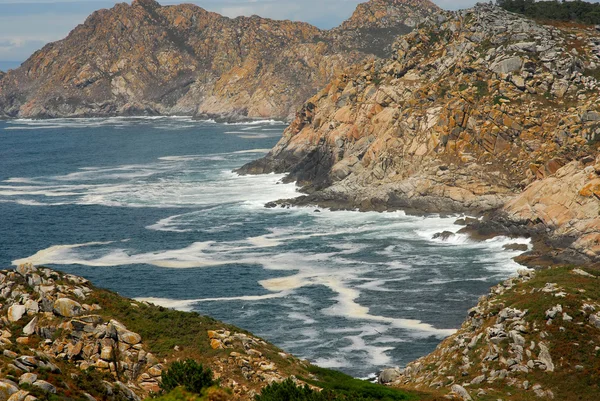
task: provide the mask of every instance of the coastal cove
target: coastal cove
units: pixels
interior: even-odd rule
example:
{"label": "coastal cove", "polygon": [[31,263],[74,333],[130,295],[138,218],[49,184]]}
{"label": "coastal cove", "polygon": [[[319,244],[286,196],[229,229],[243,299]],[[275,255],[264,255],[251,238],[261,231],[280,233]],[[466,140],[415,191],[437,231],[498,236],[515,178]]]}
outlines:
{"label": "coastal cove", "polygon": [[0,136],[4,145],[0,152],[0,214],[4,217],[0,232],[4,242],[0,258],[2,266],[30,262],[86,277],[98,286],[114,290],[122,295],[182,310],[193,310],[247,329],[287,351],[323,367],[331,367],[362,378],[384,367],[403,365],[434,350],[438,343],[461,325],[468,309],[493,286],[523,268],[511,259],[520,253],[503,249],[504,245],[517,242],[528,245],[528,241],[500,238],[475,243],[460,233],[445,241],[432,239],[434,234],[445,231],[457,232],[461,227],[453,223],[459,216],[408,216],[401,212],[375,212],[333,211],[311,208],[264,208],[264,203],[300,195],[293,184],[281,184],[282,175],[239,176],[231,171],[265,154],[278,140],[286,125],[273,121],[238,124],[219,124],[187,118],[158,117],[55,120],[14,120],[0,123]]}

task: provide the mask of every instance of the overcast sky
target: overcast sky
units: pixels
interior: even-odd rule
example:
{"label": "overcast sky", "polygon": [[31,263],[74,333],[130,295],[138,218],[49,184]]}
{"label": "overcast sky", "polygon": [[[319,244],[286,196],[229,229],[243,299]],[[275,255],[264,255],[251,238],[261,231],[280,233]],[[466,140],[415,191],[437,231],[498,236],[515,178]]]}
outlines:
{"label": "overcast sky", "polygon": [[[63,38],[78,24],[83,22],[90,13],[98,9],[111,7],[118,1],[106,0],[0,0],[0,70],[15,67],[14,62],[24,61],[36,50],[42,47],[45,43]],[[206,9],[231,17],[256,14],[264,17],[297,20],[309,22],[321,28],[330,28],[336,26],[351,15],[357,4],[366,0],[189,0],[185,1],[169,0],[158,1],[162,4],[194,3]],[[432,0],[444,9],[457,9],[472,6],[477,0]]]}

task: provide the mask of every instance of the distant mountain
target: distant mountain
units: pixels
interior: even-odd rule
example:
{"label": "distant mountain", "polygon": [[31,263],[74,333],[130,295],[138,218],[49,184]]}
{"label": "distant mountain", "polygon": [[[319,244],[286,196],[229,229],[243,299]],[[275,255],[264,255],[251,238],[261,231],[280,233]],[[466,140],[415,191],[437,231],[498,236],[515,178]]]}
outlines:
{"label": "distant mountain", "polygon": [[234,118],[243,117],[288,119],[292,117],[299,106],[335,76],[351,65],[385,53],[398,34],[406,33],[438,8],[428,1],[374,0],[360,7],[354,15],[339,28],[329,31],[323,31],[306,23],[270,20],[256,16],[231,19],[189,4],[164,7],[152,0],[134,0],[131,5],[122,3],[109,10],[96,11],[63,40],[49,44],[34,54],[19,68],[6,74],[0,81],[0,117],[27,117],[46,118],[55,117],[166,114],[180,114]]}

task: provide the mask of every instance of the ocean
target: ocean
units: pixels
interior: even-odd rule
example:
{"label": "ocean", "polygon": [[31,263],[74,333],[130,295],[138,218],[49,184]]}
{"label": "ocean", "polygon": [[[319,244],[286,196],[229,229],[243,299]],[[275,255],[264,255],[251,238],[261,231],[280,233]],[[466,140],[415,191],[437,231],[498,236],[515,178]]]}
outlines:
{"label": "ocean", "polygon": [[96,285],[113,290],[125,296],[183,310],[196,311],[242,327],[292,353],[321,366],[337,369],[357,377],[366,377],[383,368],[402,365],[432,351],[442,339],[460,326],[468,311],[489,288],[523,268],[511,259],[519,253],[502,249],[504,244],[530,242],[500,237],[476,243],[460,233],[446,241],[431,239],[436,232],[460,230],[453,222],[460,216],[408,216],[400,211],[386,213],[324,210],[317,208],[263,208],[268,201],[299,196],[294,184],[281,184],[282,175],[239,176],[231,171],[263,155],[277,142],[286,126],[274,120],[231,125],[176,117],[125,118],[0,121],[0,265],[6,268],[27,261],[87,277]]}

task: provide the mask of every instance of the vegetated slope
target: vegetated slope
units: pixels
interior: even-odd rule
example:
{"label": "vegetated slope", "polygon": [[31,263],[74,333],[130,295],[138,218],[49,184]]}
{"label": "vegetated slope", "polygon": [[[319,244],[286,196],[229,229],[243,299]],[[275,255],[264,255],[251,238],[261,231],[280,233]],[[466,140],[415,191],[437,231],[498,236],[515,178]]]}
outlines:
{"label": "vegetated slope", "polygon": [[[84,278],[26,264],[0,273],[0,401],[83,400],[138,401],[160,391],[161,378],[174,361],[192,359],[212,370],[214,378],[222,390],[207,396],[209,400],[250,400],[267,384],[297,377],[309,382],[317,388],[330,386],[343,396],[349,389],[366,401],[375,399],[371,394],[386,394],[394,400],[418,399],[408,393],[390,390],[354,379],[341,373],[315,367],[238,328],[195,313],[175,311],[125,298],[109,291],[95,288]],[[193,395],[185,394],[183,399],[195,399]]]}
{"label": "vegetated slope", "polygon": [[[598,67],[600,35],[593,27],[581,28],[546,26],[488,4],[480,4],[469,10],[443,13],[421,28],[398,40],[392,57],[367,63],[339,76],[306,103],[275,148],[264,158],[249,164],[239,171],[246,173],[289,172],[289,180],[297,180],[310,195],[294,201],[299,204],[320,204],[324,206],[381,210],[402,209],[430,212],[482,212],[499,209],[512,201],[507,210],[507,223],[551,230],[559,238],[579,238],[585,232],[590,234],[584,243],[564,242],[586,257],[595,258],[598,252],[598,188],[595,166],[600,127]],[[555,174],[566,165],[571,165],[568,175],[581,174],[589,190],[562,192],[554,187]],[[525,198],[516,198],[530,185]],[[545,196],[541,196],[540,187],[546,188]],[[569,185],[578,186],[567,178]]]}
{"label": "vegetated slope", "polygon": [[[56,117],[161,114],[214,115],[224,117],[263,117],[284,119],[293,116],[298,107],[339,72],[356,62],[383,52],[395,36],[388,39],[364,37],[354,28],[344,28],[332,33],[301,22],[276,21],[255,16],[230,19],[189,4],[163,7],[153,0],[134,0],[131,5],[122,3],[109,10],[101,10],[94,13],[63,40],[49,44],[33,55],[19,68],[8,73],[0,82],[0,117]],[[389,4],[384,10],[370,15],[369,28],[378,29],[378,20],[385,21],[386,28],[406,32],[409,28],[401,21],[421,21],[438,7],[424,0],[422,7],[413,7],[412,2],[378,0],[376,4]],[[355,17],[352,26],[360,26],[360,17]]]}
{"label": "vegetated slope", "polygon": [[600,4],[583,1],[546,1],[524,0],[498,0],[496,3],[501,7],[509,11],[523,14],[531,18],[542,20],[553,20],[578,22],[590,24],[600,24]]}
{"label": "vegetated slope", "polygon": [[564,401],[597,399],[600,383],[600,298],[597,288],[599,278],[596,272],[570,267],[558,267],[536,271],[521,271],[518,278],[512,278],[492,288],[490,294],[482,297],[477,306],[469,310],[467,319],[459,331],[442,342],[433,353],[407,365],[405,369],[396,371],[392,377],[393,385],[413,389],[437,389],[443,393],[451,392],[457,400],[514,400],[552,399]]}

